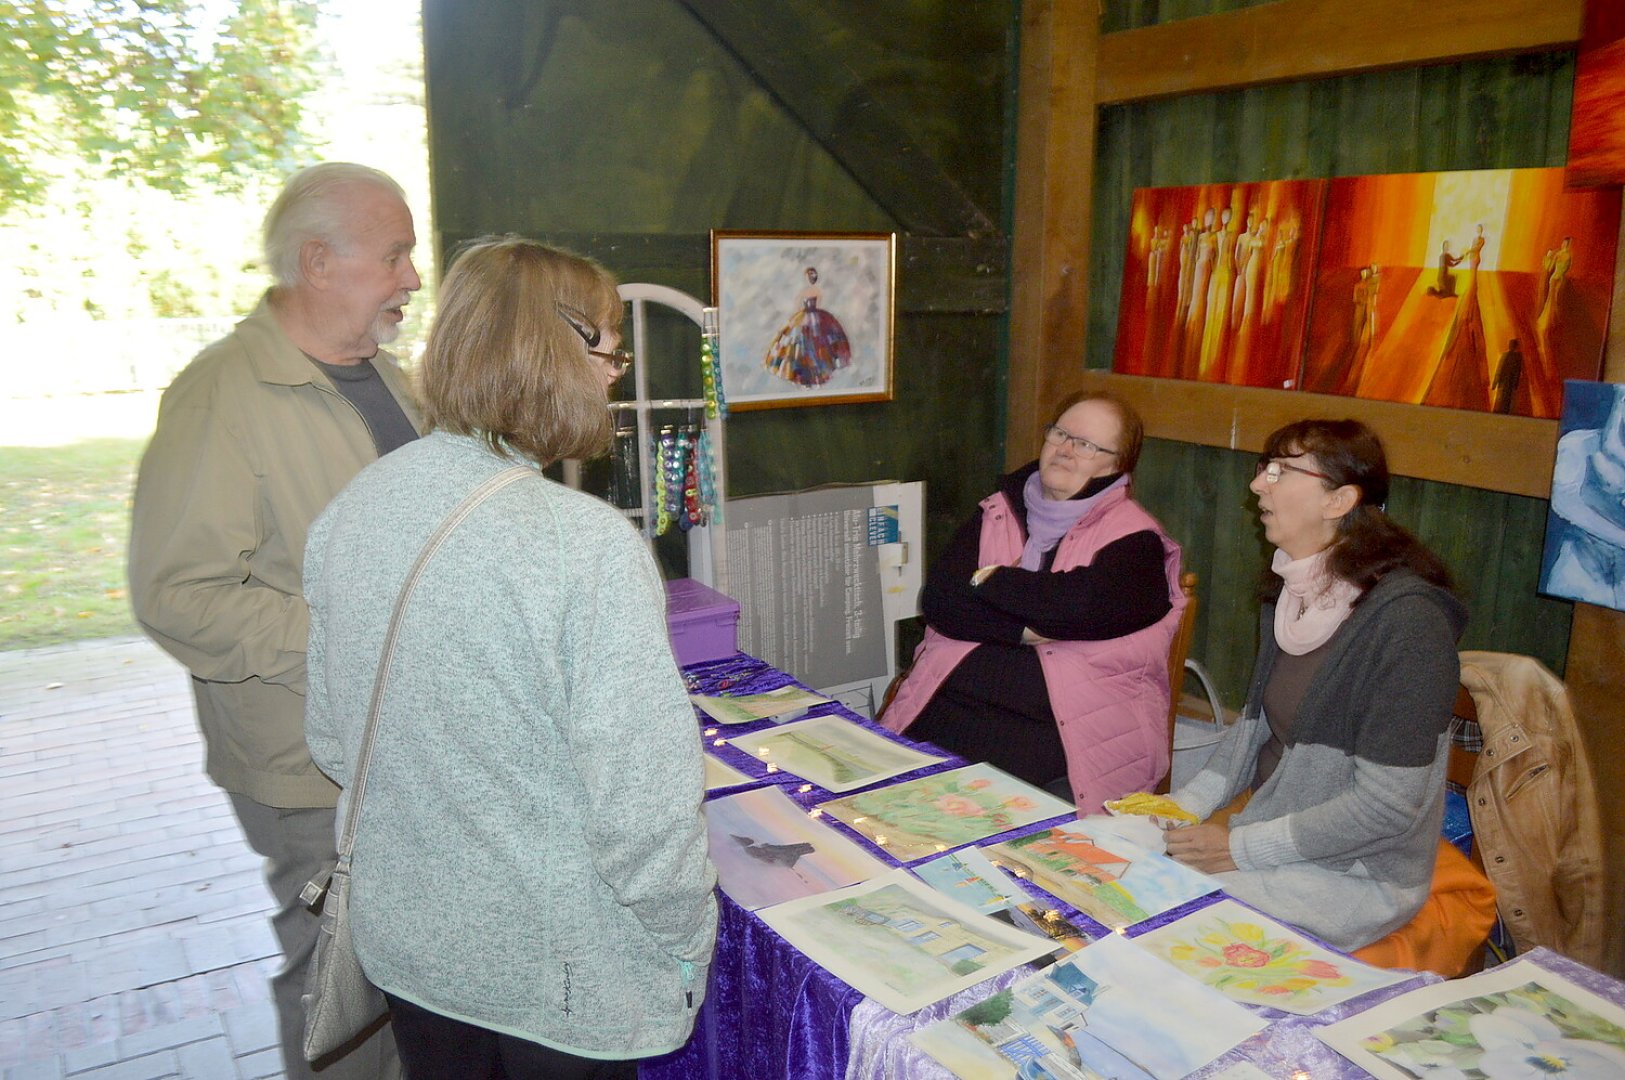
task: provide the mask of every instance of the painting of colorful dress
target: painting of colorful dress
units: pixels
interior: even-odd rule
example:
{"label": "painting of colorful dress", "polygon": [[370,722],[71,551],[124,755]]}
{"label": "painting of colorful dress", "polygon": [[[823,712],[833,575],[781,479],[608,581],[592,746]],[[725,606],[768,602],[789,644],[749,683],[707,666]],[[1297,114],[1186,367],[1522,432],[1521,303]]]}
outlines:
{"label": "painting of colorful dress", "polygon": [[1329,181],[1301,388],[1312,392],[1549,418],[1559,415],[1564,379],[1598,377],[1610,305],[1620,212],[1618,192],[1564,192],[1562,168],[1345,177]]}
{"label": "painting of colorful dress", "polygon": [[1271,388],[1292,388],[1297,382],[1325,182],[1318,179],[1135,190],[1133,197],[1113,369],[1117,372]]}
{"label": "painting of colorful dress", "polygon": [[891,400],[892,372],[895,235],[874,233],[815,233],[714,230],[712,234],[712,288],[719,329],[718,360],[727,400],[734,410]]}
{"label": "painting of colorful dress", "polygon": [[808,285],[798,296],[800,304],[769,345],[764,361],[766,368],[779,377],[805,387],[820,386],[828,382],[836,371],[851,365],[851,346],[838,317],[820,307],[823,292],[819,285],[819,273],[816,267],[808,266],[804,270]]}

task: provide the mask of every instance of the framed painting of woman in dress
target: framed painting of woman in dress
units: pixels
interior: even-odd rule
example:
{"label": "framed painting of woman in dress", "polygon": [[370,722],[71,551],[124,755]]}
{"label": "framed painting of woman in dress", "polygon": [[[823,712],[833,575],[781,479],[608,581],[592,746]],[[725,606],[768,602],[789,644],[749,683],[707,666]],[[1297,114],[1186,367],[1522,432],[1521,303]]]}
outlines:
{"label": "framed painting of woman in dress", "polygon": [[892,368],[895,236],[887,233],[841,233],[755,232],[717,230],[712,232],[712,299],[718,310],[720,338],[719,354],[725,394],[731,408],[738,410],[889,400],[893,397]]}

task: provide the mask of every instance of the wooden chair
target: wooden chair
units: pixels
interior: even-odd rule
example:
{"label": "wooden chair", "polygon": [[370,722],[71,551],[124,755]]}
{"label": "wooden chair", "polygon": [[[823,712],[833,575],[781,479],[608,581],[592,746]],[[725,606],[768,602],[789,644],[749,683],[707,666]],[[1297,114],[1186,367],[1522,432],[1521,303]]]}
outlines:
{"label": "wooden chair", "polygon": [[[1170,645],[1168,672],[1170,684],[1170,703],[1167,721],[1167,733],[1170,767],[1156,787],[1156,793],[1165,794],[1170,790],[1172,759],[1178,710],[1183,692],[1186,664],[1194,633],[1199,604],[1196,591],[1199,576],[1193,572],[1184,572],[1178,582],[1186,601],[1177,629]],[[1222,717],[1215,716],[1215,723],[1222,723]]]}

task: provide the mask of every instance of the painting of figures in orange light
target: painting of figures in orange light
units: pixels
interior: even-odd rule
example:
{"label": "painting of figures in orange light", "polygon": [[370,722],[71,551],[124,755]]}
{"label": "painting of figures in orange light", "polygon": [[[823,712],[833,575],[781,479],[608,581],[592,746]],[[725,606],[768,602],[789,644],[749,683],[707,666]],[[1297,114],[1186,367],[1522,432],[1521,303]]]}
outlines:
{"label": "painting of figures in orange light", "polygon": [[1562,168],[1347,177],[1330,181],[1305,352],[1303,390],[1401,402],[1553,418],[1561,412],[1563,380],[1599,377],[1621,211],[1618,192],[1564,192]]}
{"label": "painting of figures in orange light", "polygon": [[1625,4],[1600,2],[1586,4],[1584,29],[1577,58],[1566,179],[1571,188],[1625,183]]}
{"label": "painting of figures in orange light", "polygon": [[1325,181],[1309,180],[1137,189],[1133,197],[1114,362],[1115,372],[1261,387],[1290,388],[1297,384],[1308,301],[1309,272],[1314,263]]}

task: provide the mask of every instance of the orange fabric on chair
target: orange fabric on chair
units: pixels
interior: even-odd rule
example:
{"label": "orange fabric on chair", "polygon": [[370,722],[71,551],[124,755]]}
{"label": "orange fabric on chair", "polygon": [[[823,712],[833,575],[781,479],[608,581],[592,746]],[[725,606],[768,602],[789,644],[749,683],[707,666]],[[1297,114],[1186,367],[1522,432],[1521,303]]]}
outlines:
{"label": "orange fabric on chair", "polygon": [[1467,972],[1495,922],[1497,915],[1495,890],[1484,873],[1447,841],[1441,841],[1430,894],[1412,921],[1383,938],[1351,953],[1355,958],[1377,967],[1432,971],[1451,979]]}

